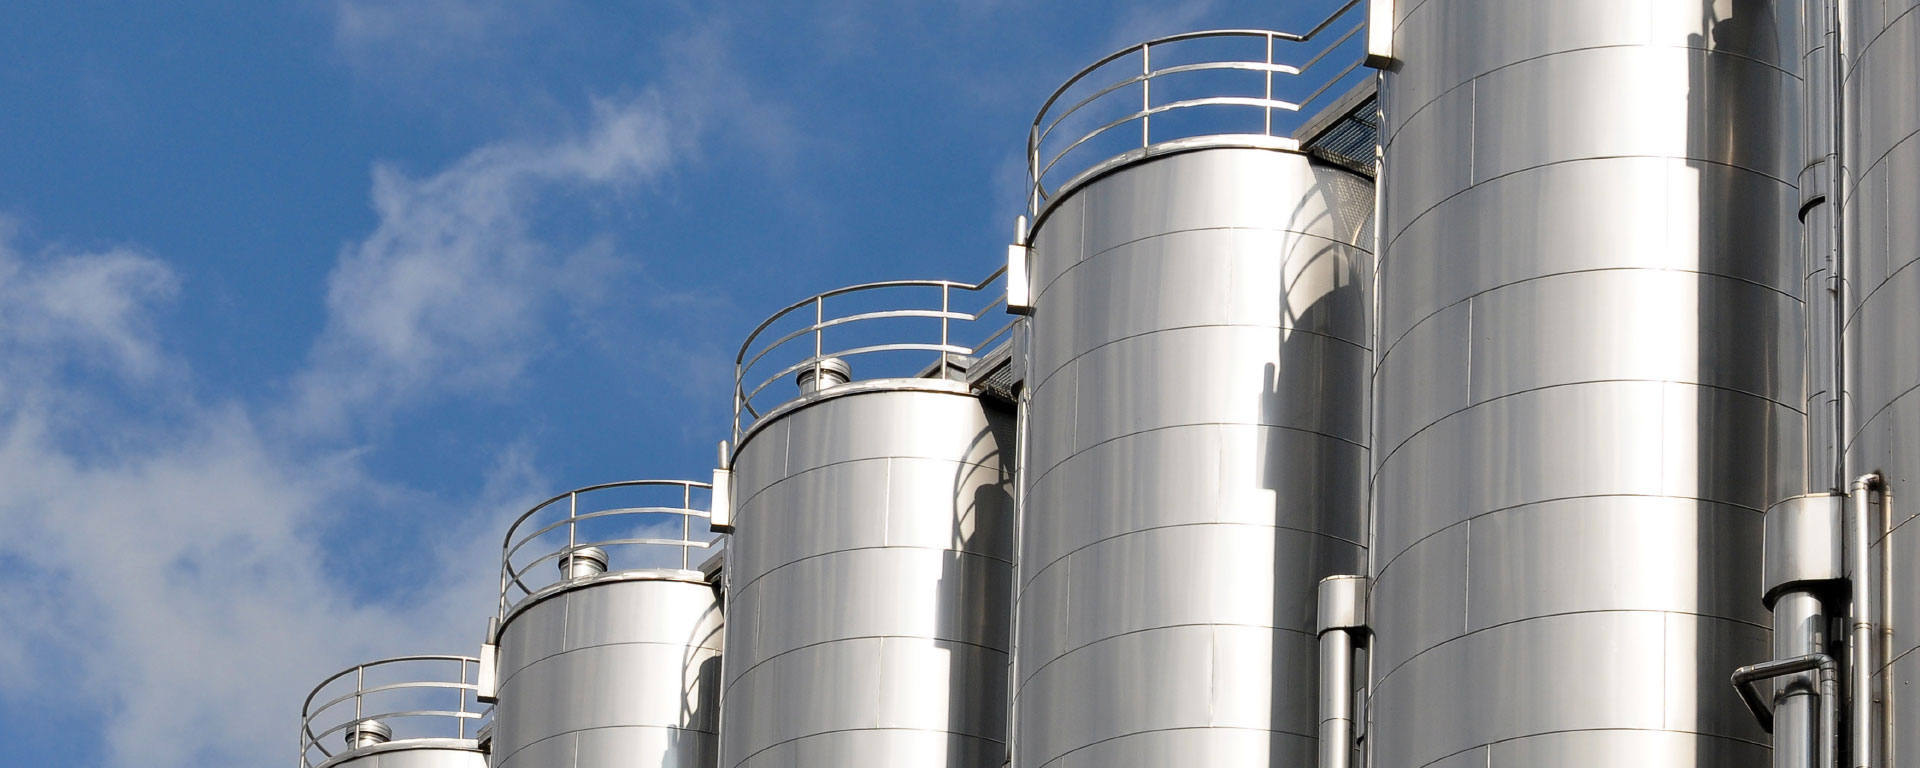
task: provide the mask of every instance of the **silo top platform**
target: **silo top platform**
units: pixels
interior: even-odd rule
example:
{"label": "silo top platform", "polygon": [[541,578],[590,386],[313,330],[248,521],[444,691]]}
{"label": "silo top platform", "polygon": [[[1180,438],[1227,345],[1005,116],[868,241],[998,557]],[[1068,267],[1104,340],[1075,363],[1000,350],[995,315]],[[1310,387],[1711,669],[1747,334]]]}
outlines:
{"label": "silo top platform", "polygon": [[300,727],[300,768],[331,766],[382,753],[409,750],[444,750],[470,754],[474,768],[484,766],[478,734],[484,729],[490,712],[477,701],[479,665],[474,657],[443,655],[411,655],[361,663],[331,675],[312,690],[302,706]]}
{"label": "silo top platform", "polygon": [[[868,391],[898,389],[938,391],[968,394],[989,386],[984,380],[1004,366],[1014,323],[1005,314],[1004,267],[976,283],[942,280],[903,280],[868,283],[828,291],[791,304],[763,321],[743,342],[736,357],[732,446],[735,452],[757,427],[789,412],[822,400]],[[796,389],[783,388],[790,380]]]}
{"label": "silo top platform", "polygon": [[684,480],[631,480],[589,486],[562,493],[537,504],[512,523],[503,542],[497,619],[501,625],[522,608],[552,595],[600,582],[640,579],[662,579],[706,583],[712,579],[707,562],[716,540],[706,523],[711,484]]}
{"label": "silo top platform", "polygon": [[1295,131],[1307,123],[1308,110],[1324,105],[1323,97],[1347,94],[1368,79],[1361,71],[1367,14],[1352,0],[1305,33],[1239,29],[1192,32],[1153,39],[1114,52],[1073,75],[1044,102],[1031,125],[1027,147],[1029,174],[1028,213],[1038,227],[1053,202],[1089,181],[1127,165],[1161,155],[1217,147],[1263,148],[1290,152],[1303,150]]}

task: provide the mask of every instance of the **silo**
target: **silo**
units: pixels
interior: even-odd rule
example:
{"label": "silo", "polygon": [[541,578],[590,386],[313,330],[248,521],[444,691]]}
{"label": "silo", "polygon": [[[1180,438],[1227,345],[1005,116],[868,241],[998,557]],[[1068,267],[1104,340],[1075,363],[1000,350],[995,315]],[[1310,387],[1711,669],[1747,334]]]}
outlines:
{"label": "silo", "polygon": [[1920,586],[1920,525],[1913,524],[1913,482],[1920,477],[1920,346],[1915,342],[1920,323],[1920,155],[1920,9],[1915,0],[1842,0],[1841,38],[1844,57],[1843,205],[1845,298],[1843,304],[1847,373],[1845,414],[1848,476],[1882,473],[1890,496],[1908,500],[1896,506],[1885,498],[1867,513],[1868,573],[1853,576],[1873,583],[1867,594],[1874,598],[1855,619],[1869,622],[1875,640],[1865,661],[1872,675],[1874,766],[1920,765],[1920,704],[1911,689],[1920,679]]}
{"label": "silo", "polygon": [[[1324,46],[1279,33],[1223,31],[1160,38],[1114,54],[1068,81],[1036,118],[1030,155],[1034,222],[1027,250],[1031,297],[1013,702],[1015,768],[1091,768],[1201,765],[1234,768],[1311,765],[1315,758],[1317,664],[1315,585],[1325,576],[1356,573],[1364,566],[1372,191],[1371,179],[1311,156],[1289,132],[1299,122],[1298,107],[1341,77],[1298,78],[1293,67]],[[1105,94],[1122,98],[1121,115],[1081,119]],[[1354,94],[1364,119],[1373,114],[1364,88]],[[1117,134],[1121,140],[1094,154],[1081,151]]]}
{"label": "silo", "polygon": [[401,656],[359,664],[334,674],[314,688],[302,705],[299,768],[488,768],[488,759],[480,734],[486,713],[476,698],[479,664],[476,658],[439,655]]}
{"label": "silo", "polygon": [[1369,759],[1376,768],[1765,764],[1768,741],[1726,680],[1731,669],[1770,657],[1768,617],[1759,600],[1763,510],[1802,491],[1806,410],[1801,347],[1804,266],[1799,256],[1797,5],[1744,0],[1432,0],[1394,4],[1391,65],[1383,78],[1383,194],[1375,375]]}
{"label": "silo", "polygon": [[[1006,324],[998,305],[961,311],[960,303],[978,301],[984,287],[936,281],[900,281],[838,290],[799,303],[768,320],[741,348],[735,449],[730,453],[731,507],[727,553],[729,619],[723,695],[722,765],[728,768],[998,768],[1005,756],[1005,674],[1009,636],[1012,554],[1012,411],[977,394],[992,366],[978,352],[1005,334],[974,335],[975,319]],[[801,328],[782,337],[790,319]]]}
{"label": "silo", "polygon": [[707,484],[679,481],[629,481],[588,487],[555,496],[526,512],[510,527],[503,546],[498,619],[490,635],[497,646],[494,681],[493,768],[712,768],[716,754],[718,674],[722,644],[722,608],[713,565],[702,566],[711,538],[703,505]]}

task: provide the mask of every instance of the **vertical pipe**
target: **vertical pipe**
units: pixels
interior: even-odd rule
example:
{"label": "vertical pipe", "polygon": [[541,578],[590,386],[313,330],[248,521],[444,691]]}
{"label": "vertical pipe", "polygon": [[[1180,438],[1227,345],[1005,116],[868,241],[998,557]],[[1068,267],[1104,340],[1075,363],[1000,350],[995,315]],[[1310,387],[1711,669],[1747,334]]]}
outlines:
{"label": "vertical pipe", "polygon": [[[1776,679],[1774,697],[1773,768],[1813,768],[1817,763],[1815,728],[1832,726],[1819,720],[1817,679],[1812,672],[1789,675]],[[1773,607],[1774,658],[1791,658],[1824,653],[1826,616],[1819,598],[1811,591],[1795,591],[1782,594]]]}
{"label": "vertical pipe", "polygon": [[1826,40],[1828,68],[1826,87],[1830,89],[1829,105],[1828,138],[1826,149],[1828,225],[1830,259],[1829,272],[1831,306],[1834,317],[1832,328],[1835,335],[1833,361],[1833,437],[1834,483],[1837,490],[1846,475],[1845,455],[1846,435],[1844,386],[1846,379],[1846,354],[1840,337],[1845,327],[1843,264],[1845,259],[1843,235],[1843,168],[1841,162],[1843,134],[1842,124],[1845,75],[1840,40],[1840,0],[1827,0]]}
{"label": "vertical pipe", "polygon": [[1850,658],[1849,683],[1851,696],[1850,719],[1850,743],[1853,768],[1873,768],[1872,749],[1876,722],[1873,717],[1872,677],[1875,669],[1873,618],[1875,614],[1874,576],[1871,572],[1870,543],[1871,495],[1883,487],[1883,479],[1878,473],[1860,476],[1852,482],[1847,526],[1850,536],[1848,558],[1852,597],[1849,644]]}
{"label": "vertical pipe", "polygon": [[[1885,593],[1880,596],[1882,648],[1882,659],[1893,650],[1893,606],[1895,599],[1893,592],[1895,584],[1892,578],[1894,550],[1890,536],[1894,523],[1894,496],[1890,483],[1883,479],[1881,497],[1881,539],[1882,543],[1881,584]],[[1898,687],[1890,684],[1890,677],[1883,677],[1884,688],[1880,719],[1881,737],[1881,765],[1885,768],[1893,768],[1897,765],[1895,748],[1897,732],[1894,727],[1894,702]]]}
{"label": "vertical pipe", "polygon": [[1352,703],[1352,670],[1353,636],[1348,630],[1333,629],[1321,633],[1319,638],[1320,670],[1318,747],[1319,751],[1318,768],[1350,768],[1353,738]]}

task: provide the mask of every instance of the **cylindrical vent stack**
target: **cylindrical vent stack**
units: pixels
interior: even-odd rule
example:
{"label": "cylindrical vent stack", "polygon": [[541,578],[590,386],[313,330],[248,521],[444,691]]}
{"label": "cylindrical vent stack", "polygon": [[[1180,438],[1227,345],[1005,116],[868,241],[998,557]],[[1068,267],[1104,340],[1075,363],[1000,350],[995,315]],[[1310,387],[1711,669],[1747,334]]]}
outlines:
{"label": "cylindrical vent stack", "polygon": [[1319,579],[1363,567],[1372,186],[1368,180],[1293,152],[1227,147],[1173,154],[1130,165],[1060,196],[1038,223],[1032,242],[1034,309],[1028,386],[1030,393],[1015,670],[1015,768],[1311,765],[1315,757],[1317,659],[1314,590]]}
{"label": "cylindrical vent stack", "polygon": [[[720,594],[706,573],[694,569],[682,541],[696,523],[704,538],[706,513],[678,508],[688,484],[646,482],[590,488],[557,497],[524,516],[507,538],[509,553],[503,579],[503,613],[498,632],[498,701],[494,709],[493,768],[712,768],[717,757],[718,685],[723,625]],[[669,507],[620,506],[607,510],[590,491],[636,485],[668,485],[675,496]],[[580,543],[542,554],[532,546],[544,536],[567,538],[572,519],[614,523],[615,535],[593,547]],[[562,509],[567,519],[552,524],[535,514],[546,508]]]}
{"label": "cylindrical vent stack", "polygon": [[894,768],[901,766],[996,768],[1003,762],[1012,560],[1011,415],[984,403],[958,382],[893,380],[893,384],[847,389],[756,423],[733,456],[735,510],[728,554],[730,618],[725,679],[722,763],[727,768]]}
{"label": "cylindrical vent stack", "polygon": [[1882,471],[1897,502],[1890,515],[1874,514],[1871,523],[1872,556],[1880,601],[1870,617],[1880,641],[1874,650],[1877,732],[1876,756],[1891,754],[1896,759],[1875,765],[1920,765],[1920,704],[1911,687],[1920,679],[1920,602],[1920,527],[1912,524],[1914,480],[1920,477],[1920,350],[1920,200],[1920,44],[1920,3],[1913,0],[1843,0],[1844,102],[1844,232],[1847,463],[1850,476]]}
{"label": "cylindrical vent stack", "polygon": [[1396,4],[1393,67],[1384,77],[1385,153],[1374,430],[1371,763],[1375,768],[1766,764],[1768,741],[1726,680],[1731,669],[1769,657],[1768,617],[1758,601],[1763,509],[1803,490],[1802,264],[1796,227],[1798,152],[1797,4],[1741,0],[1432,0]]}

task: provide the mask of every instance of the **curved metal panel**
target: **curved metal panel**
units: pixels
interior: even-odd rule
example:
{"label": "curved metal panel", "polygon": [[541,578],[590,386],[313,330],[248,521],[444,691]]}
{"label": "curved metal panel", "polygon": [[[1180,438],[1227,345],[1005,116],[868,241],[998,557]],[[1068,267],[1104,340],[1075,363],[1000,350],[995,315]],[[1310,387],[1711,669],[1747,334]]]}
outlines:
{"label": "curved metal panel", "polygon": [[368,753],[330,764],[335,768],[488,768],[487,754],[475,749],[424,748]]}
{"label": "curved metal panel", "polygon": [[1910,693],[1920,671],[1920,588],[1920,526],[1913,523],[1915,481],[1920,479],[1920,355],[1913,343],[1920,321],[1920,225],[1913,212],[1920,209],[1920,97],[1914,74],[1920,71],[1920,1],[1842,0],[1844,70],[1844,177],[1849,185],[1842,209],[1846,308],[1846,460],[1849,476],[1882,471],[1895,498],[1892,515],[1874,514],[1872,562],[1882,569],[1885,611],[1870,618],[1883,645],[1874,654],[1885,667],[1877,672],[1875,718],[1884,718],[1877,740],[1894,739],[1894,745],[1876,745],[1902,756],[1912,752],[1911,734],[1920,733],[1920,711]]}
{"label": "curved metal panel", "polygon": [[1364,563],[1371,256],[1371,184],[1358,176],[1315,164],[1302,155],[1264,150],[1208,149],[1127,166],[1056,201],[1033,235],[1034,303],[1015,662],[1015,767],[1307,764],[1313,759],[1316,728],[1314,586],[1326,575],[1355,572]]}
{"label": "curved metal panel", "polygon": [[719,597],[711,585],[678,580],[644,579],[596,582],[555,594],[513,611],[500,632],[500,681],[494,715],[493,765],[497,768],[656,768],[709,768],[715,764],[722,621]]}
{"label": "curved metal panel", "polygon": [[1770,649],[1758,583],[1763,509],[1805,489],[1804,267],[1799,250],[1797,8],[1764,1],[1426,0],[1405,12],[1394,33],[1397,67],[1383,81],[1385,197],[1374,420],[1371,763],[1380,768],[1461,765],[1743,764],[1765,753],[1765,741],[1724,676]]}
{"label": "curved metal panel", "polygon": [[779,415],[752,434],[732,458],[742,488],[729,547],[729,652],[725,666],[723,764],[729,766],[830,767],[919,765],[964,768],[998,766],[1005,756],[1005,689],[1013,557],[1011,482],[1012,444],[1001,444],[1012,418],[969,395],[893,389],[831,397]]}

